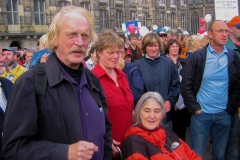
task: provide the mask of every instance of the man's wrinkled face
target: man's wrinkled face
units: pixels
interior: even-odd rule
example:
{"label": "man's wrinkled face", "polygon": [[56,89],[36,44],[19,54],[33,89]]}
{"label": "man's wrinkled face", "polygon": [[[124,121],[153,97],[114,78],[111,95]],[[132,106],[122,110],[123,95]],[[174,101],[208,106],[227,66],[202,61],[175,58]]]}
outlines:
{"label": "man's wrinkled face", "polygon": [[14,55],[13,51],[10,51],[7,50],[3,51],[3,55],[2,53],[4,60],[4,62],[6,66],[10,66],[14,63],[15,59],[14,61]]}
{"label": "man's wrinkled face", "polygon": [[26,52],[26,62],[29,64],[32,58],[34,53],[32,52]]}
{"label": "man's wrinkled face", "polygon": [[221,47],[226,44],[226,43],[228,39],[229,31],[228,27],[226,23],[222,21],[217,21],[213,24],[212,31],[208,31],[208,38],[209,36],[211,47],[212,45],[216,46],[220,46]]}
{"label": "man's wrinkled face", "polygon": [[66,15],[61,18],[64,23],[61,23],[58,39],[54,40],[54,44],[57,48],[56,49],[56,53],[59,59],[66,65],[71,68],[76,69],[77,69],[83,60],[87,51],[88,45],[90,41],[90,27],[88,22],[86,18],[82,15],[77,14],[75,15]]}
{"label": "man's wrinkled face", "polygon": [[229,27],[229,31],[231,32],[231,36],[232,36],[238,41],[240,41],[240,27],[232,26],[233,27]]}

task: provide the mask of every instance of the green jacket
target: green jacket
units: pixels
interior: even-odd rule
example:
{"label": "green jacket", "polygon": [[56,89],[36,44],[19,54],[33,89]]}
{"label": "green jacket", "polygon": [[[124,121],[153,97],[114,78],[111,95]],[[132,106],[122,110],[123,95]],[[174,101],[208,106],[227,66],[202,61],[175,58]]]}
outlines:
{"label": "green jacket", "polygon": [[231,39],[232,38],[228,37],[228,40],[226,44],[225,45],[226,47],[232,49],[237,52],[238,52],[239,56],[240,55],[240,51],[235,45]]}

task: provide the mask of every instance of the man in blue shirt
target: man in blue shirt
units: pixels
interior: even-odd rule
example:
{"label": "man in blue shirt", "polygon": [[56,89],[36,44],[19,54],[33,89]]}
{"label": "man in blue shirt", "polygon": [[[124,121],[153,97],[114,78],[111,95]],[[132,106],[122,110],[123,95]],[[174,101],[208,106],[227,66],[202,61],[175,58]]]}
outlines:
{"label": "man in blue shirt", "polygon": [[231,115],[235,113],[239,102],[240,90],[240,60],[238,54],[232,50],[225,47],[225,45],[228,39],[229,30],[227,24],[222,21],[218,20],[210,23],[208,30],[208,36],[210,40],[210,43],[202,49],[195,52],[192,55],[189,59],[185,67],[187,68],[183,74],[183,80],[181,84],[181,91],[186,108],[192,113],[190,131],[190,147],[195,150],[197,154],[203,157],[208,137],[211,133],[212,143],[212,160],[220,160],[225,159],[225,155],[231,124]]}
{"label": "man in blue shirt", "polygon": [[[226,160],[239,160],[240,158],[240,117],[238,117],[238,113],[239,111],[240,113],[240,109],[238,105],[238,112],[236,112],[235,112],[233,117],[232,118],[232,122],[229,139],[227,149],[226,156]],[[235,16],[230,20],[229,25],[228,23],[230,33],[228,39],[227,44],[226,42],[226,47],[235,50],[240,56],[240,16]]]}

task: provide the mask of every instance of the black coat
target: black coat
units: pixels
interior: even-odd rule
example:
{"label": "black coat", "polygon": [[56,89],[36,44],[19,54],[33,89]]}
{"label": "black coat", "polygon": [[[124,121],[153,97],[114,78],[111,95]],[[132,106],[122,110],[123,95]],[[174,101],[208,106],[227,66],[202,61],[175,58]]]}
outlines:
{"label": "black coat", "polygon": [[129,85],[133,95],[134,99],[134,103],[136,106],[136,104],[141,97],[144,93],[144,83],[143,79],[140,74],[135,64],[130,62],[131,63],[126,62],[123,71],[125,73],[128,80]]}
{"label": "black coat", "polygon": [[[3,77],[0,77],[1,87],[6,98],[7,99],[8,99],[10,92],[11,89],[13,84],[12,83],[12,82],[7,79]],[[3,130],[3,124],[4,114],[3,110],[0,109],[0,130],[1,134]]]}
{"label": "black coat", "polygon": [[[184,101],[184,103],[189,112],[192,113],[196,111],[201,109],[200,105],[197,101],[196,96],[200,88],[201,84],[206,61],[207,45],[202,49],[199,50],[192,53],[188,60],[183,73],[183,79],[181,85],[181,93],[183,97]],[[230,114],[232,114],[236,113],[237,106],[239,105],[240,89],[240,60],[239,56],[235,51],[233,56],[230,54],[228,54],[228,73],[229,79],[228,98],[228,102],[226,111]]]}
{"label": "black coat", "polygon": [[[7,100],[9,96],[9,94],[13,84],[12,83],[12,82],[7,79],[3,77],[0,77],[1,87],[6,98]],[[2,109],[0,109],[0,135],[3,131],[3,125],[4,117],[4,113]],[[1,150],[2,148],[2,136],[0,136],[0,160],[4,159],[3,158],[3,155]]]}
{"label": "black coat", "polygon": [[[5,116],[4,127],[3,148],[3,152],[6,159],[36,160],[40,159],[57,160],[67,160],[68,154],[69,144],[72,144],[82,140],[82,130],[81,126],[78,101],[72,83],[68,81],[60,70],[57,63],[52,55],[50,55],[46,63],[46,72],[48,83],[45,96],[39,110],[37,109],[36,98],[34,91],[35,78],[34,77],[34,68],[29,70],[21,76],[13,86],[9,99]],[[104,137],[98,137],[104,139],[104,159],[112,159],[112,150],[111,125],[107,117],[107,111],[108,109],[104,92],[97,77],[86,68],[84,66],[84,71],[86,76],[89,88],[93,97],[99,106],[103,108],[105,119],[105,124],[99,124],[100,126],[105,125],[105,133]],[[93,120],[88,123],[89,127],[93,126]],[[94,120],[98,119],[99,115],[95,115]],[[93,133],[98,131],[95,127]],[[100,122],[95,121],[95,125]]]}

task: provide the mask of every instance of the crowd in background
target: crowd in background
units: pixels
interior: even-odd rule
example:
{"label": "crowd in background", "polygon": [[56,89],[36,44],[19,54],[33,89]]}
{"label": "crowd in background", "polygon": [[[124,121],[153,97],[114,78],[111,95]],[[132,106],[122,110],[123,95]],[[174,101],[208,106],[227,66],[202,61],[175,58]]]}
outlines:
{"label": "crowd in background", "polygon": [[[139,37],[133,33],[128,36],[118,35],[110,30],[103,31],[96,36],[93,30],[93,22],[86,10],[70,6],[58,13],[52,23],[48,32],[39,39],[37,52],[24,48],[21,52],[17,46],[2,47],[0,51],[0,67],[3,86],[8,83],[7,91],[0,95],[1,117],[0,131],[3,132],[3,153],[6,159],[73,159],[78,156],[84,159],[179,159],[203,159],[206,143],[211,143],[212,149],[212,160],[236,160],[240,158],[240,124],[238,115],[240,94],[240,16],[234,17],[228,25],[222,21],[215,21],[209,26],[207,35],[190,35],[187,31],[176,34],[171,31],[150,32],[143,37]],[[45,99],[41,101],[41,107],[37,106],[35,93],[36,85],[35,81],[36,75],[34,68],[40,64],[46,64],[44,72],[48,81],[45,93]],[[186,131],[190,126],[190,145],[186,143]],[[60,21],[67,20],[69,24],[61,24]],[[14,84],[10,98],[8,96],[13,83]],[[4,114],[7,109],[5,122],[3,127]],[[207,142],[209,134],[211,141]],[[75,129],[74,125],[80,127]],[[39,155],[43,149],[43,154]]]}

